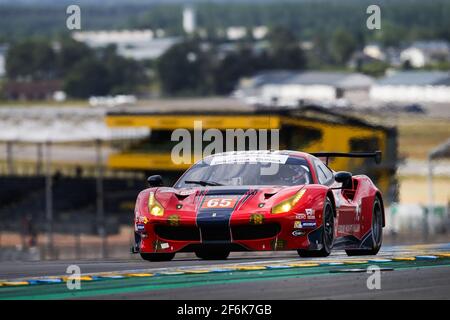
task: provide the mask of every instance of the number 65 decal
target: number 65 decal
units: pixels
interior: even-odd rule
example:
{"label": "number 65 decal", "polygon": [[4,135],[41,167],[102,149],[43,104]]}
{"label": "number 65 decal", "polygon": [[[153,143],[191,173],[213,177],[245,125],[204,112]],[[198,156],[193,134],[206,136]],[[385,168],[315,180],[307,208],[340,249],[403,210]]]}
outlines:
{"label": "number 65 decal", "polygon": [[208,196],[203,200],[202,207],[200,208],[207,209],[219,209],[234,208],[239,197],[235,196],[223,197],[216,197]]}

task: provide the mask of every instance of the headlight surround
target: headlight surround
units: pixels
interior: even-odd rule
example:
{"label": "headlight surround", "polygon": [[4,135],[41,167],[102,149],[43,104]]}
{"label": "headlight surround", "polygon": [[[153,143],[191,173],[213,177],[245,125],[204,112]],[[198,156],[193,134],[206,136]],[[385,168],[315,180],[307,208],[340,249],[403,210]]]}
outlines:
{"label": "headlight surround", "polygon": [[273,214],[277,214],[289,212],[300,200],[306,191],[305,189],[302,189],[293,196],[283,201],[272,207],[271,213]]}
{"label": "headlight surround", "polygon": [[164,212],[164,208],[162,206],[156,199],[155,194],[154,192],[150,192],[148,200],[148,209],[150,214],[154,216],[163,216]]}

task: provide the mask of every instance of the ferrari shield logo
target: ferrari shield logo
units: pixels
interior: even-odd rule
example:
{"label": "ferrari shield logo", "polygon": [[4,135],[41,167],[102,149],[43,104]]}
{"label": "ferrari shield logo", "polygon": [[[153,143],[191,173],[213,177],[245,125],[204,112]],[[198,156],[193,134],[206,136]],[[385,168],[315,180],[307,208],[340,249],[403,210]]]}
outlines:
{"label": "ferrari shield logo", "polygon": [[148,223],[148,218],[144,216],[139,216],[137,219],[137,223],[146,224]]}
{"label": "ferrari shield logo", "polygon": [[178,226],[180,222],[180,217],[177,215],[171,215],[168,217],[168,221],[169,225],[174,226]]}
{"label": "ferrari shield logo", "polygon": [[263,223],[264,217],[262,214],[252,214],[250,217],[250,224],[254,224],[256,225],[261,224]]}

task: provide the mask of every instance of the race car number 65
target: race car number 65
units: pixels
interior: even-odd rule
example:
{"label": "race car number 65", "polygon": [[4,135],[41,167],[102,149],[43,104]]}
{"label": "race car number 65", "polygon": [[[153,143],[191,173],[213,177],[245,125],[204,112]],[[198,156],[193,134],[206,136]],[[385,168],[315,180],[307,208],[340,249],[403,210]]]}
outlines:
{"label": "race car number 65", "polygon": [[210,207],[226,207],[230,206],[231,202],[231,199],[210,199],[208,202],[207,206]]}
{"label": "race car number 65", "polygon": [[236,203],[237,198],[209,198],[211,199],[206,199],[206,200],[203,204],[203,208],[233,208]]}

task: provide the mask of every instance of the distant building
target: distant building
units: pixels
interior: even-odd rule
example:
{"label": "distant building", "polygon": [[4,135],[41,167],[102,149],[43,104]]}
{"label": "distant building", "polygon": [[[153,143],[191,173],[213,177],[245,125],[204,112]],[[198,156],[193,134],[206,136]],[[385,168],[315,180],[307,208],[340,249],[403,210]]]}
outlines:
{"label": "distant building", "polygon": [[400,57],[403,63],[408,61],[412,67],[417,68],[421,68],[429,64],[434,62],[445,61],[449,60],[450,54],[450,46],[448,42],[444,41],[417,41],[412,44],[407,48],[402,51]]}
{"label": "distant building", "polygon": [[218,34],[220,37],[224,37],[228,40],[233,41],[244,39],[248,36],[254,37],[252,38],[257,41],[263,40],[267,36],[268,32],[268,26],[258,26],[250,28],[243,26],[230,26],[223,29],[218,29]]}
{"label": "distant building", "polygon": [[386,58],[386,56],[381,46],[377,44],[367,44],[363,49],[363,53],[367,56],[377,60],[385,60]]}
{"label": "distant building", "polygon": [[257,26],[252,29],[252,34],[253,38],[257,40],[261,40],[261,39],[265,38],[268,33],[268,27],[266,26]]}
{"label": "distant building", "polygon": [[186,6],[183,10],[183,28],[185,32],[185,33],[190,34],[194,33],[196,30],[196,19],[195,12],[194,8],[190,6]]}
{"label": "distant building", "polygon": [[372,61],[382,61],[393,67],[399,67],[402,65],[401,54],[401,49],[394,47],[384,47],[377,43],[371,43],[367,44],[359,54],[366,61],[370,61],[370,59],[375,59]]}
{"label": "distant building", "polygon": [[[72,37],[76,40],[84,43],[93,48],[105,47],[109,45],[115,45],[117,49],[117,53],[122,56],[136,60],[155,59],[165,53],[168,49],[181,40],[180,38],[171,37],[161,38],[156,38],[155,33],[151,30],[122,30],[118,31],[90,31],[74,32]],[[159,30],[158,34],[162,34]]]}
{"label": "distant building", "polygon": [[260,73],[249,79],[243,79],[239,87],[233,95],[244,100],[249,103],[256,104],[278,106],[298,106],[308,102],[316,102],[325,104],[339,100],[346,100],[350,102],[354,102],[368,99],[369,90],[374,81],[371,77],[359,73],[327,72],[314,71],[308,72],[280,71],[269,71]]}
{"label": "distant building", "polygon": [[402,65],[401,55],[401,51],[399,48],[395,47],[389,47],[384,50],[385,56],[386,57],[385,60],[390,66],[395,67],[401,67]]}
{"label": "distant building", "polygon": [[245,38],[247,35],[247,31],[246,27],[238,26],[231,26],[226,29],[226,36],[228,40],[239,40]]}
{"label": "distant building", "polygon": [[450,103],[450,73],[446,72],[432,71],[405,71],[395,73],[385,77],[374,84],[370,91],[370,99],[385,102],[425,102],[446,103]]}

